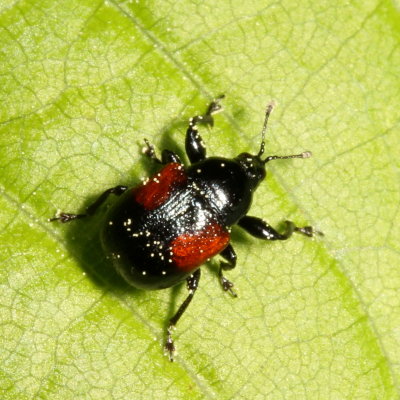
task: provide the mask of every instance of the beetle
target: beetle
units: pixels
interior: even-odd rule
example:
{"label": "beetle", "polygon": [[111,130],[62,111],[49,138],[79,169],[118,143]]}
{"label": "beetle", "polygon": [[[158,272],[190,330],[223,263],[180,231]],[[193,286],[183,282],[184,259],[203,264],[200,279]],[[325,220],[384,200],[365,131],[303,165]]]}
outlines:
{"label": "beetle", "polygon": [[272,103],[267,106],[261,133],[261,143],[257,155],[244,152],[232,159],[221,157],[207,157],[205,146],[198,132],[198,124],[213,126],[215,113],[221,111],[223,94],[212,101],[203,115],[198,115],[190,119],[185,138],[185,150],[190,163],[190,167],[185,167],[177,153],[164,149],[159,159],[154,148],[145,138],[144,154],[162,166],[159,172],[135,187],[116,186],[107,190],[81,214],[60,213],[49,220],[63,223],[93,215],[111,194],[120,197],[108,210],[100,235],[103,250],[116,269],[129,284],[139,289],[150,290],[168,288],[186,280],[188,295],[170,320],[167,330],[165,348],[170,360],[173,361],[175,348],[172,331],[192,300],[198,287],[201,273],[200,266],[218,253],[225,261],[221,262],[218,275],[223,290],[236,297],[232,282],[225,277],[224,272],[235,268],[238,259],[230,240],[231,227],[236,224],[254,237],[265,240],[286,240],[295,232],[311,237],[318,233],[310,226],[299,227],[290,221],[286,221],[286,229],[282,234],[260,218],[247,215],[251,205],[254,192],[266,176],[266,164],[272,160],[298,158],[305,159],[311,156],[310,150],[299,154],[284,156],[275,155],[264,158],[266,131],[269,117],[273,109]]}

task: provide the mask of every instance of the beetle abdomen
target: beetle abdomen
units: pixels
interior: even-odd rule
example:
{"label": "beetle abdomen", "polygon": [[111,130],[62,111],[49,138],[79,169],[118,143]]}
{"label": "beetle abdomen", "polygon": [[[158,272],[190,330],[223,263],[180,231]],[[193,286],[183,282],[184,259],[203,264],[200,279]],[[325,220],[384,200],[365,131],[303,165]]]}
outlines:
{"label": "beetle abdomen", "polygon": [[229,243],[229,231],[217,221],[205,198],[193,188],[180,164],[172,163],[166,165],[159,173],[137,188],[129,190],[110,208],[102,233],[102,244],[107,256],[111,258],[115,267],[128,283],[136,287],[146,289],[159,289],[169,287],[183,280],[208,259],[222,251]]}

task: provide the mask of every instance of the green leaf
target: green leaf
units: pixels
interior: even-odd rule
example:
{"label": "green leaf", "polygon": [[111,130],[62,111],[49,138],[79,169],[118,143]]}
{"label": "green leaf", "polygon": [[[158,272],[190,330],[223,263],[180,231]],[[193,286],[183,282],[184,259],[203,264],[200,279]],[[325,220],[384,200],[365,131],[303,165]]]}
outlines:
{"label": "green leaf", "polygon": [[[392,1],[335,2],[187,1],[98,1],[4,0],[0,5],[0,317],[0,398],[6,399],[338,399],[399,398],[400,372],[399,163],[400,21],[399,10]],[[317,227],[326,235],[313,241],[298,235],[288,242],[261,242],[234,228],[233,241],[238,257],[238,268],[228,273],[240,297],[234,300],[220,290],[216,276],[218,259],[205,266],[199,291],[174,333],[179,351],[174,364],[162,355],[167,321],[186,295],[185,286],[151,293],[132,289],[112,270],[100,250],[97,234],[102,218],[62,225],[46,221],[59,209],[72,212],[81,210],[106,188],[119,184],[134,185],[155,169],[139,154],[145,137],[159,148],[170,148],[182,155],[186,120],[204,109],[212,97],[225,92],[225,111],[217,116],[215,128],[201,131],[210,155],[234,156],[243,151],[257,151],[265,105],[272,100],[278,103],[269,123],[267,153],[286,154],[312,149],[313,159],[279,161],[269,164],[267,180],[257,190],[250,214],[265,218],[274,226],[287,219]]]}

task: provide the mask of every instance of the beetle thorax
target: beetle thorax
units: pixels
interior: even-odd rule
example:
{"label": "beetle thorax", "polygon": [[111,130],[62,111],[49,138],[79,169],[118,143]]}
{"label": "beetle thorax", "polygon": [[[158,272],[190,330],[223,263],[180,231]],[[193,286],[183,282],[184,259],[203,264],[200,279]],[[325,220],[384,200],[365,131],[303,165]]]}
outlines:
{"label": "beetle thorax", "polygon": [[250,207],[254,190],[252,181],[248,177],[246,171],[238,161],[230,159],[215,157],[210,157],[203,161],[193,164],[188,170],[189,179],[196,196],[200,196],[204,201],[220,218],[222,223],[226,226],[230,226],[236,223],[242,217],[246,214]]}

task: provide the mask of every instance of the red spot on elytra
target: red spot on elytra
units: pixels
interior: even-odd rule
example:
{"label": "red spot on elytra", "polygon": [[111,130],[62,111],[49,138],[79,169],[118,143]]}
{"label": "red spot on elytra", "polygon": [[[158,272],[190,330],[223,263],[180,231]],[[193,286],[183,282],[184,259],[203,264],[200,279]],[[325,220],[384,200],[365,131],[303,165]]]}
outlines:
{"label": "red spot on elytra", "polygon": [[133,192],[136,202],[142,205],[146,210],[154,210],[165,202],[174,188],[186,182],[187,176],[182,165],[178,163],[169,163],[157,174],[152,177],[145,183],[134,190]]}
{"label": "red spot on elytra", "polygon": [[183,270],[190,270],[202,264],[208,259],[222,251],[228,244],[230,239],[229,232],[219,224],[214,223],[209,225],[203,230],[188,234],[183,234],[174,239],[170,244],[172,253],[173,253],[172,259],[177,267]]}

